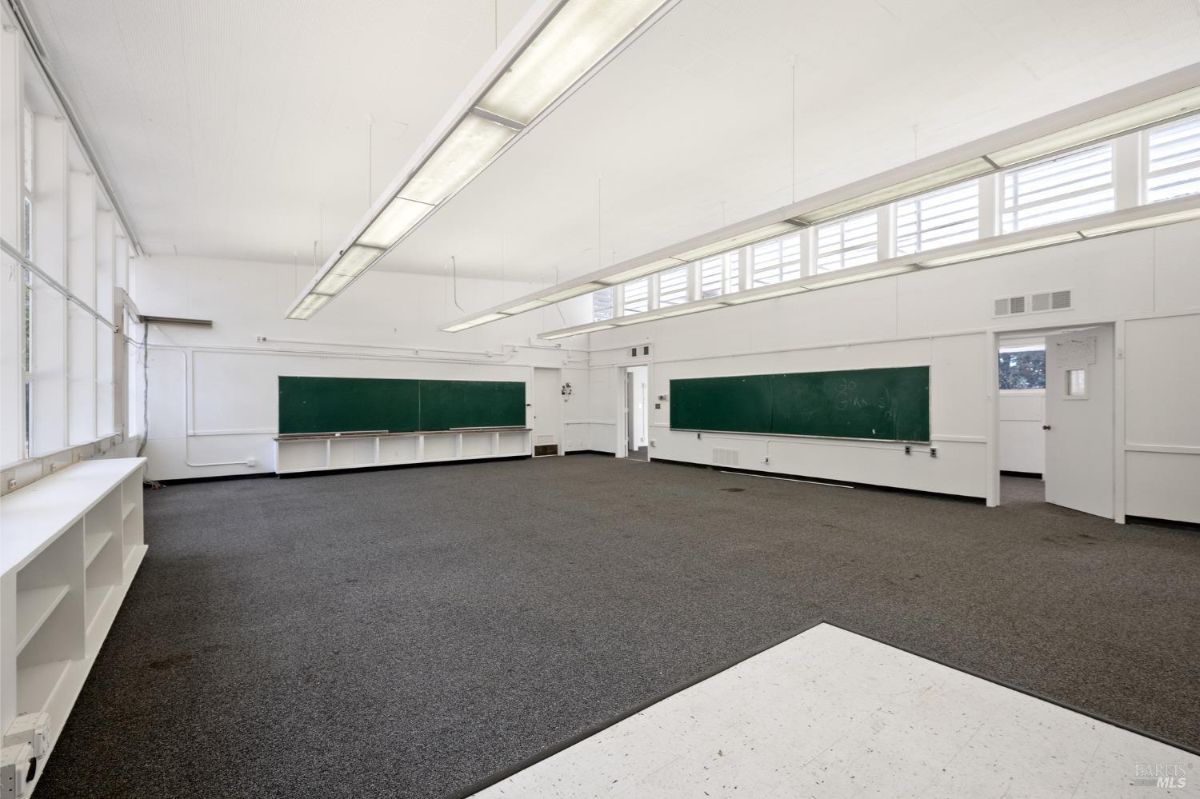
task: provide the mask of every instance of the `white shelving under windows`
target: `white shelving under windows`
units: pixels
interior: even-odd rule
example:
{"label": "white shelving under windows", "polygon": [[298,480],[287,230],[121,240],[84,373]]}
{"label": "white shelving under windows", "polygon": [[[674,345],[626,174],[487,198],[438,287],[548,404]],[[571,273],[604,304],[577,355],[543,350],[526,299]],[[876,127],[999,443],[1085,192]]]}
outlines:
{"label": "white shelving under windows", "polygon": [[[84,461],[0,498],[0,599],[0,639],[14,643],[0,654],[0,729],[7,729],[17,716],[40,711],[49,714],[48,739],[52,749],[145,553],[142,505],[142,476],[145,458]],[[39,760],[38,774],[44,772],[44,758]]]}

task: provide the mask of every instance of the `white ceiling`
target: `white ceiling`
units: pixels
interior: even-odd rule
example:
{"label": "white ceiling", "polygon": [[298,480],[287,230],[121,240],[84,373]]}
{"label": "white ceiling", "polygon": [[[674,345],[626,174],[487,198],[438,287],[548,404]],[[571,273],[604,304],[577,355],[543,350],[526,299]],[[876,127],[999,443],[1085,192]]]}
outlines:
{"label": "white ceiling", "polygon": [[[460,273],[549,283],[628,258],[1195,62],[1200,51],[1200,4],[1195,0],[810,0],[682,0],[671,13],[519,142],[387,258],[381,268],[444,274],[453,255]],[[312,241],[323,241],[322,257],[343,238],[367,206],[367,116],[374,118],[373,188],[381,191],[493,50],[497,7],[501,37],[526,8],[529,0],[341,0],[296,4],[287,0],[114,0],[110,3],[39,0],[30,4],[56,69],[148,251],[278,261],[311,261]]]}

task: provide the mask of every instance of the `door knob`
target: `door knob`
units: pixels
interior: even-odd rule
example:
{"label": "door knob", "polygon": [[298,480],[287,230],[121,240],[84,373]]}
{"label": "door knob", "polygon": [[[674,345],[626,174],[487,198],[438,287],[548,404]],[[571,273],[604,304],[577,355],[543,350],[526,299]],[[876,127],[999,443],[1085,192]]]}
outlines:
{"label": "door knob", "polygon": [[1045,431],[1051,430],[1051,426],[1049,425],[1044,424],[1043,426],[1042,424],[1042,429]]}

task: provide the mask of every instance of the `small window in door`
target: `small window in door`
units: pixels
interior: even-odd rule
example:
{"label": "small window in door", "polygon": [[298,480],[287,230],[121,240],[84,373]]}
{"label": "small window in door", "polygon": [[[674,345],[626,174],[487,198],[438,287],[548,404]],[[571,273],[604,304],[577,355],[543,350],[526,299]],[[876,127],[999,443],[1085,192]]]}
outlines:
{"label": "small window in door", "polygon": [[1086,369],[1068,369],[1066,372],[1066,396],[1070,398],[1083,399],[1087,397],[1087,388]]}

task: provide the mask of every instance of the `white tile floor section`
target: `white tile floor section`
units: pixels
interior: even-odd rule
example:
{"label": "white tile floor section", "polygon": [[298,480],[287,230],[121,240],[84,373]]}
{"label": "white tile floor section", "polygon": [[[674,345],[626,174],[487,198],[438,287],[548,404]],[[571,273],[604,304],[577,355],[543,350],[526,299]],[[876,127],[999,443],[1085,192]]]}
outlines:
{"label": "white tile floor section", "polygon": [[[501,797],[654,797],[750,797],[952,797],[956,799],[992,797],[1133,797],[1200,797],[1200,757],[829,625],[822,624],[669,698],[475,795],[485,799]],[[1176,788],[1141,784],[1151,772],[1174,777]]]}

